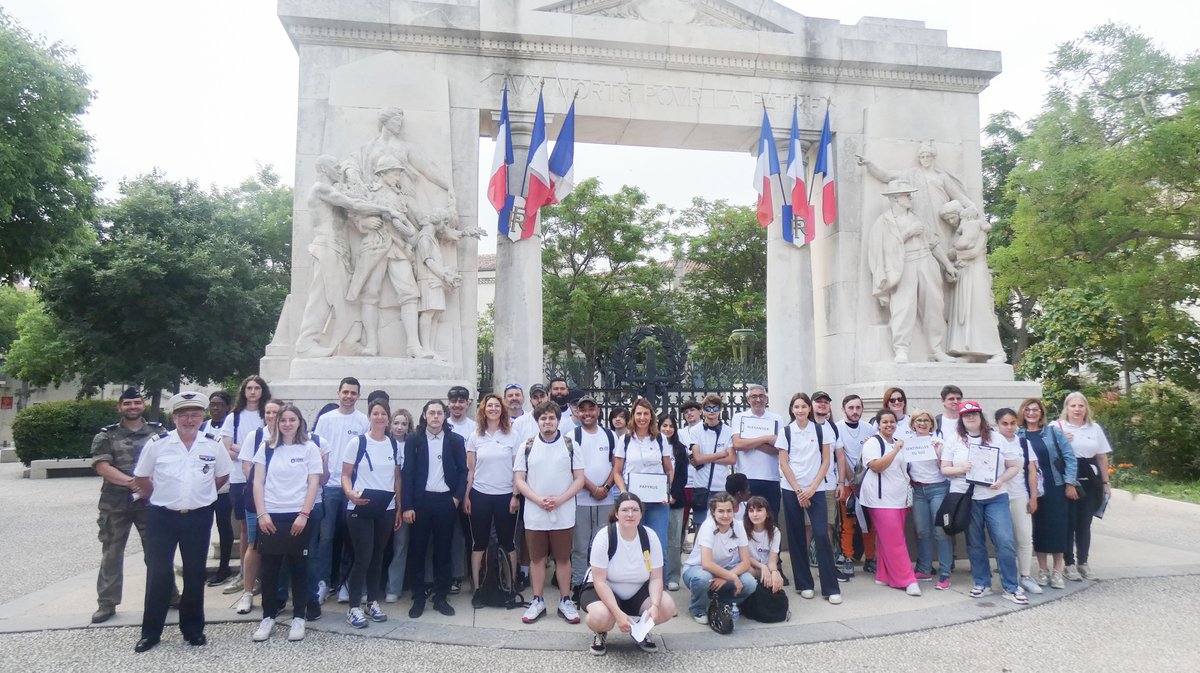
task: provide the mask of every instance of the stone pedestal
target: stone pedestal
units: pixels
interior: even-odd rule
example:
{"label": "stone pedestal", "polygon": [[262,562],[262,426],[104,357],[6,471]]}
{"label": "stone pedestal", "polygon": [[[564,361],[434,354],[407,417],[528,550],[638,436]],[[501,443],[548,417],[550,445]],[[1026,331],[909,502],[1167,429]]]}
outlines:
{"label": "stone pedestal", "polygon": [[889,386],[899,386],[904,390],[908,400],[908,410],[922,408],[936,415],[942,412],[940,389],[947,384],[954,384],[963,389],[965,399],[979,401],[989,418],[996,410],[1003,407],[1015,408],[1023,399],[1041,396],[1041,385],[1035,382],[1015,380],[1013,368],[1006,364],[956,363],[920,363],[898,364],[883,362],[861,365],[857,368],[858,376],[854,382],[838,386],[830,386],[836,405],[842,395],[853,393],[863,398],[865,411],[864,416],[870,416],[883,406],[883,393]]}

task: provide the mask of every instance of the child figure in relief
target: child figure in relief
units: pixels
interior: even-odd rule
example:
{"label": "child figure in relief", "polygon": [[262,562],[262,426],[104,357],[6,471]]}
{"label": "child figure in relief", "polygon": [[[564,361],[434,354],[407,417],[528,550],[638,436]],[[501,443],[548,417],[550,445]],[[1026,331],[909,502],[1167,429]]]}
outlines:
{"label": "child figure in relief", "polygon": [[947,338],[947,353],[971,360],[1004,363],[1005,356],[999,339],[990,271],[987,266],[987,234],[991,227],[975,207],[963,205],[954,199],[941,208],[940,216],[943,221],[955,229],[951,255],[959,272],[957,282],[951,292]]}

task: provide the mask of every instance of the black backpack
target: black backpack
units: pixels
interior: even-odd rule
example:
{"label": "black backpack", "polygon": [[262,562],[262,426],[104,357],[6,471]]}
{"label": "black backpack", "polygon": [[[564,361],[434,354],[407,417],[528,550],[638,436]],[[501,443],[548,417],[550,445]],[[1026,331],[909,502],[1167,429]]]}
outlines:
{"label": "black backpack", "polygon": [[[652,572],[651,561],[651,550],[648,532],[644,525],[638,524],[638,538],[648,572]],[[606,526],[608,546],[607,558],[611,562],[614,557],[618,544],[617,522],[611,522]],[[578,606],[583,593],[595,585],[590,579],[590,568],[584,582],[575,587],[571,598]],[[590,559],[592,546],[594,542],[594,536],[588,547],[587,559]]]}
{"label": "black backpack", "polygon": [[482,561],[478,593],[480,602],[486,607],[502,607],[508,609],[526,607],[523,597],[513,589],[515,583],[508,556],[499,546],[494,535],[490,540]]}
{"label": "black backpack", "polygon": [[741,614],[746,617],[762,623],[777,623],[786,621],[790,619],[789,601],[786,591],[773,592],[764,585],[760,583],[754,593],[741,603],[740,608]]}

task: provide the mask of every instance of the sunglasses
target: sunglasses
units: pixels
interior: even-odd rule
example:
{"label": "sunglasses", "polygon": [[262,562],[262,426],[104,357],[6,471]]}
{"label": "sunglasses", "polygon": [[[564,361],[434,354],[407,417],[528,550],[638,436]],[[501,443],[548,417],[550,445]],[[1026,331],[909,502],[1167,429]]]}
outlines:
{"label": "sunglasses", "polygon": [[889,398],[888,402],[891,403],[902,403],[906,401],[905,398],[899,397],[892,397],[894,398]]}
{"label": "sunglasses", "polygon": [[717,412],[721,411],[721,407],[717,406],[705,406],[703,411],[710,412]]}
{"label": "sunglasses", "polygon": [[505,386],[504,391],[507,392],[508,390],[515,389],[521,390],[522,386],[517,383],[510,383]]}

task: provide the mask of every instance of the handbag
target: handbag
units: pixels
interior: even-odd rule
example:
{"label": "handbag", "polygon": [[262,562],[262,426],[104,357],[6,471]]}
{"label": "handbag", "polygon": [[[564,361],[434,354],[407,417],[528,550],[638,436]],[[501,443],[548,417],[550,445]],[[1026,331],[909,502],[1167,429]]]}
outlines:
{"label": "handbag", "polygon": [[950,493],[946,495],[938,511],[936,521],[943,529],[946,534],[951,535],[966,531],[970,524],[972,500],[975,484],[970,484],[965,493]]}
{"label": "handbag", "polygon": [[772,592],[761,582],[750,596],[739,605],[742,616],[763,623],[777,623],[786,621],[790,619],[789,601],[785,591]]}
{"label": "handbag", "polygon": [[713,631],[723,635],[727,635],[733,632],[734,624],[731,605],[720,600],[718,593],[710,590],[707,610],[708,624]]}

